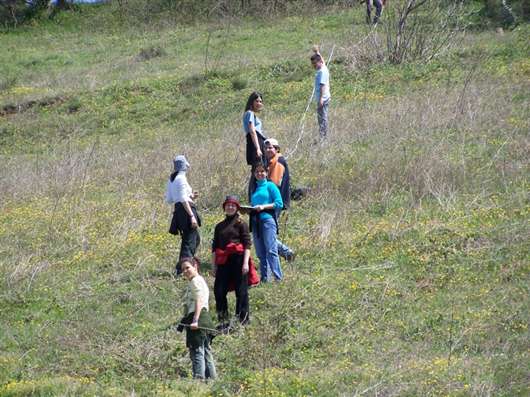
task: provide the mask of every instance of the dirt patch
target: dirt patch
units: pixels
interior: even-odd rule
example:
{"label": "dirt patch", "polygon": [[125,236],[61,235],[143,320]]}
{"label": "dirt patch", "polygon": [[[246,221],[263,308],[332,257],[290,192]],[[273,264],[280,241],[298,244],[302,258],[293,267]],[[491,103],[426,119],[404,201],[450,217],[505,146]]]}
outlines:
{"label": "dirt patch", "polygon": [[154,58],[161,57],[166,55],[166,52],[163,48],[159,47],[149,47],[147,48],[143,48],[135,58],[136,61],[139,62],[146,61]]}
{"label": "dirt patch", "polygon": [[41,107],[39,108],[47,107],[55,105],[60,104],[66,101],[67,97],[58,96],[36,100],[32,100],[24,102],[17,104],[8,104],[3,106],[0,110],[0,116],[8,116],[8,115],[21,113],[35,107]]}

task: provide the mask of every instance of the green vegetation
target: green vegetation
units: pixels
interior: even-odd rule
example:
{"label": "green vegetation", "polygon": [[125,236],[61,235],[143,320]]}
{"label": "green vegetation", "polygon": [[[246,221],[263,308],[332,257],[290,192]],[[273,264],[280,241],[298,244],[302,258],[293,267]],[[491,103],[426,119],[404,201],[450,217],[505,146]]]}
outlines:
{"label": "green vegetation", "polygon": [[[431,62],[391,65],[360,57],[373,42],[359,42],[367,35],[362,8],[265,20],[241,19],[182,25],[166,20],[130,27],[103,6],[78,13],[60,12],[53,21],[41,20],[0,36],[0,91],[0,388],[0,396],[245,395],[298,396],[380,395],[527,395],[529,366],[529,215],[528,146],[530,87],[529,28],[524,24],[502,35],[488,31],[460,35],[453,48]],[[265,94],[264,124],[268,133],[279,140],[288,156],[295,184],[312,188],[309,197],[294,203],[280,236],[299,253],[295,263],[285,265],[286,281],[251,289],[252,324],[213,341],[220,380],[206,384],[189,380],[190,366],[183,336],[166,327],[180,317],[179,299],[184,282],[171,277],[179,243],[167,232],[170,210],[162,198],[174,153],[185,153],[193,165],[188,180],[199,193],[203,218],[201,258],[208,270],[209,244],[215,223],[222,219],[219,203],[228,192],[245,196],[247,172],[240,118],[248,94],[256,88]],[[312,43],[319,43],[325,56],[335,47],[331,67],[333,97],[330,140],[323,146],[313,144],[317,131],[312,107],[303,119],[314,76],[308,60]]]}

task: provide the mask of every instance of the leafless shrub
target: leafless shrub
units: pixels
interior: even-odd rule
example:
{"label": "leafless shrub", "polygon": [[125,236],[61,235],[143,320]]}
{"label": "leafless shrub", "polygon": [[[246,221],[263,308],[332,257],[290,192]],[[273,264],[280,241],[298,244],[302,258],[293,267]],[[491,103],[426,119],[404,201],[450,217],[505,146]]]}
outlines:
{"label": "leafless shrub", "polygon": [[393,64],[399,64],[410,61],[417,61],[428,62],[445,51],[456,43],[457,35],[465,29],[465,24],[463,20],[463,2],[459,1],[449,2],[442,0],[431,1],[423,0],[397,0],[389,3],[384,12],[383,16],[378,23],[365,32],[351,45],[351,63],[358,67],[380,62],[389,62]]}
{"label": "leafless shrub", "polygon": [[384,23],[386,37],[388,60],[393,63],[400,63],[406,60],[413,59],[428,61],[453,44],[457,32],[461,31],[463,27],[460,18],[462,11],[463,2],[457,1],[451,2],[443,1],[407,0],[391,8],[387,14],[388,22]]}

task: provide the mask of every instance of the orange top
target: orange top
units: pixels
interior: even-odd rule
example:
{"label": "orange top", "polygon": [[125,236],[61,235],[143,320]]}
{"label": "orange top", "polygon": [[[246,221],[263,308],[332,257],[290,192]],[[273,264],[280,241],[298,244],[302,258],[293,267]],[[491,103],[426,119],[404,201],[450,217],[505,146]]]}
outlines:
{"label": "orange top", "polygon": [[268,173],[268,178],[273,182],[279,187],[280,187],[285,170],[285,168],[282,164],[278,162],[278,159],[280,155],[279,153],[276,153],[274,157],[269,160]]}

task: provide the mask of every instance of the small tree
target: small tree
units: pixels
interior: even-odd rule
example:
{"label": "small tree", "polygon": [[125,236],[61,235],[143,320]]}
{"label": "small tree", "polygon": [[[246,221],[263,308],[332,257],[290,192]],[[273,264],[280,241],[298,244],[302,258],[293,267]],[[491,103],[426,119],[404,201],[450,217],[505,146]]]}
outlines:
{"label": "small tree", "polygon": [[463,7],[462,1],[433,0],[392,0],[386,9],[384,17],[380,21],[386,40],[386,58],[390,63],[399,64],[408,60],[420,60],[429,61],[453,43],[456,34],[463,29],[462,19]]}

